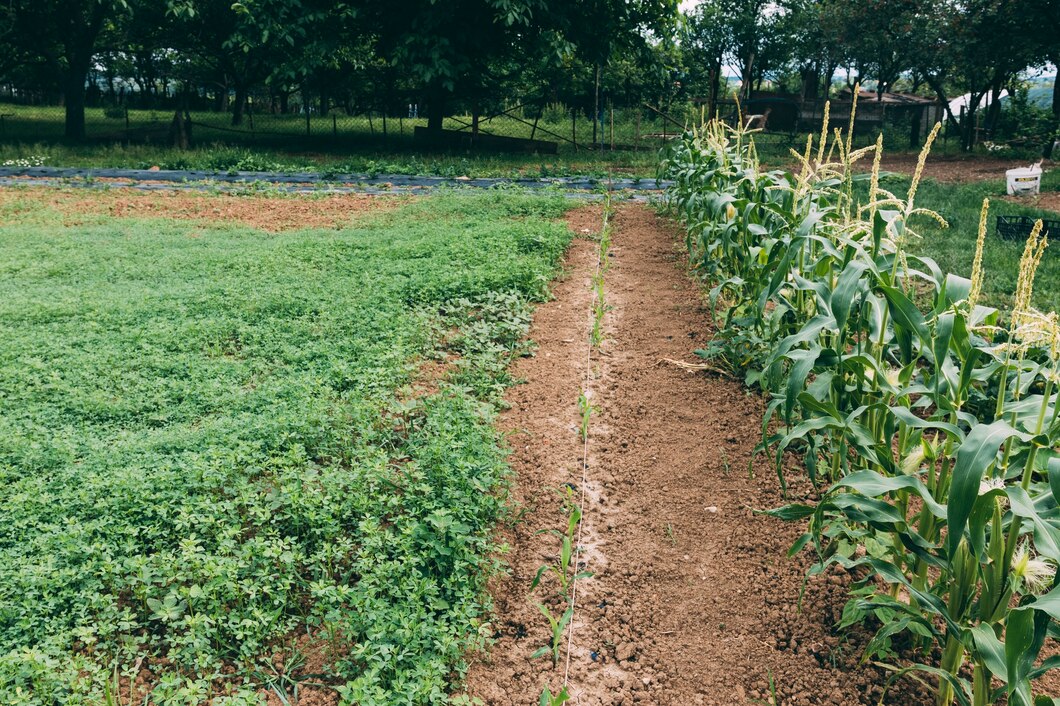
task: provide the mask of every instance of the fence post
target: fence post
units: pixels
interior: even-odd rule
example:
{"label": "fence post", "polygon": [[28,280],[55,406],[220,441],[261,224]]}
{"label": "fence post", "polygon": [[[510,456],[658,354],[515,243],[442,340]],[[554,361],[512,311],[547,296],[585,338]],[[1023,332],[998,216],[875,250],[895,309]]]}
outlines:
{"label": "fence post", "polygon": [[383,137],[386,138],[388,133],[387,130],[387,120],[386,111],[385,108],[382,114],[382,119]]}
{"label": "fence post", "polygon": [[615,134],[614,130],[615,122],[615,114],[613,102],[611,102],[610,109],[610,148],[612,152],[615,150]]}
{"label": "fence post", "polygon": [[638,106],[636,113],[635,142],[634,140],[634,144],[635,148],[634,151],[639,153],[641,138],[641,111]]}
{"label": "fence post", "polygon": [[578,150],[578,146],[576,138],[576,122],[577,110],[572,108],[571,112],[572,116],[572,143],[576,151]]}
{"label": "fence post", "polygon": [[337,137],[337,117],[333,112],[332,116],[333,120],[333,137]]}
{"label": "fence post", "polygon": [[306,118],[306,135],[309,136],[311,135],[311,111],[310,106],[308,100],[303,100],[303,108],[305,112]]}
{"label": "fence post", "polygon": [[126,142],[130,142],[130,124],[129,111],[127,106],[125,106],[124,114],[125,122]]}

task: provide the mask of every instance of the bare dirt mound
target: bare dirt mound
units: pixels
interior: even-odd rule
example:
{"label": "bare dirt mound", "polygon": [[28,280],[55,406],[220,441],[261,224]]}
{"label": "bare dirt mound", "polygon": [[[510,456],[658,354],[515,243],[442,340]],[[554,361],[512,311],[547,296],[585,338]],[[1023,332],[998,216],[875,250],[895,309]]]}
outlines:
{"label": "bare dirt mound", "polygon": [[[967,183],[992,180],[1005,180],[1005,170],[1028,166],[1027,160],[976,155],[932,155],[924,166],[924,176],[945,183]],[[914,172],[918,161],[918,155],[908,153],[884,154],[881,167],[885,170],[910,175]],[[871,158],[859,165],[866,171],[871,168]]]}
{"label": "bare dirt mound", "polygon": [[[631,206],[617,212],[607,289],[607,341],[590,359],[593,402],[598,407],[590,433],[584,565],[594,576],[579,585],[568,680],[572,704],[731,704],[772,703],[768,680],[773,676],[778,704],[876,704],[885,678],[876,668],[856,668],[860,645],[834,633],[849,579],[837,574],[809,582],[801,613],[797,604],[806,560],[784,558],[801,528],[751,512],[783,504],[772,464],[752,452],[759,437],[764,402],[736,381],[682,369],[660,359],[690,359],[712,331],[701,294],[686,272],[676,230],[645,207]],[[494,648],[471,666],[466,692],[489,704],[536,704],[546,683],[556,692],[564,681],[566,662],[530,657],[552,634],[534,604],[554,592],[546,582],[533,591],[529,588],[539,566],[556,558],[558,538],[540,531],[562,527],[564,517],[557,489],[567,484],[581,490],[578,396],[585,380],[592,275],[596,262],[597,243],[577,240],[567,255],[568,274],[554,288],[555,299],[537,309],[531,336],[540,345],[535,357],[521,361],[514,372],[528,382],[511,390],[502,424],[511,434],[516,500],[523,504],[522,520],[507,529],[512,575],[495,583]],[[892,689],[888,702],[908,704],[925,702],[902,686]],[[811,488],[795,480],[792,497],[809,497]],[[587,215],[582,211],[571,220],[582,230]]]}
{"label": "bare dirt mound", "polygon": [[23,209],[35,205],[54,209],[63,214],[65,223],[70,226],[80,225],[93,216],[104,215],[119,218],[161,218],[196,221],[204,223],[237,223],[272,233],[313,228],[336,229],[346,226],[364,214],[393,208],[403,202],[402,198],[352,194],[302,197],[252,196],[229,194],[205,194],[171,191],[142,192],[124,188],[94,191],[88,194],[81,190],[41,188],[37,189],[0,189],[0,205],[20,203]]}
{"label": "bare dirt mound", "polygon": [[[1060,191],[1049,192],[1047,191],[1034,196],[1004,196],[1005,200],[1019,205],[1032,207],[1055,212],[1060,214]],[[1056,234],[1049,234],[1055,237]]]}

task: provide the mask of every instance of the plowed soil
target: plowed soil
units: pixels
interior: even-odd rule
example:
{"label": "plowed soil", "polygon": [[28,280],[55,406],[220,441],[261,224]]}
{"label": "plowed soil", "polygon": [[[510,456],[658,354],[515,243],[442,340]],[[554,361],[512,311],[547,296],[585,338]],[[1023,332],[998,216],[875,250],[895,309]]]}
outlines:
{"label": "plowed soil", "polygon": [[[663,358],[688,360],[711,334],[711,323],[699,290],[685,270],[676,230],[646,207],[629,206],[617,212],[607,291],[606,341],[589,363],[593,405],[585,506],[585,546],[580,565],[594,576],[579,583],[568,681],[572,704],[772,704],[769,682],[772,677],[778,704],[876,704],[886,678],[878,669],[856,667],[864,636],[837,635],[833,628],[846,599],[847,575],[835,574],[809,582],[800,612],[797,602],[808,558],[785,559],[785,553],[802,529],[753,512],[783,504],[772,463],[752,453],[759,436],[764,403],[735,380],[676,367]],[[522,519],[507,529],[511,575],[493,584],[497,612],[491,627],[497,644],[471,666],[466,692],[489,704],[536,704],[545,684],[557,693],[567,668],[563,650],[558,664],[530,656],[551,637],[547,622],[533,603],[543,602],[562,613],[556,584],[546,579],[532,592],[531,583],[540,565],[556,560],[560,539],[542,531],[561,528],[565,522],[559,488],[582,490],[578,398],[585,381],[592,277],[598,244],[578,239],[567,256],[568,273],[554,288],[555,299],[537,309],[531,336],[540,345],[535,356],[519,362],[515,374],[527,382],[511,390],[501,425],[511,434],[516,500],[522,505]],[[888,693],[889,703],[928,703],[923,693],[899,684]],[[570,220],[579,233],[600,213],[579,211]],[[810,497],[810,487],[793,480],[792,498]]]}
{"label": "plowed soil", "polygon": [[[924,176],[946,183],[968,183],[989,180],[1005,180],[1005,170],[1028,166],[1029,161],[1008,158],[986,157],[979,155],[932,155],[925,165]],[[904,153],[888,155],[885,151],[881,166],[885,170],[910,175],[915,171],[918,158],[917,154]],[[866,171],[871,168],[871,159],[866,159],[860,166]]]}
{"label": "plowed soil", "polygon": [[336,229],[345,226],[366,213],[390,209],[402,202],[402,198],[351,194],[331,195],[312,198],[292,197],[202,194],[176,191],[143,192],[122,188],[86,193],[82,190],[38,189],[0,189],[0,207],[18,202],[25,208],[31,205],[43,206],[57,210],[64,215],[65,222],[71,226],[83,223],[95,216],[102,215],[119,218],[165,218],[212,223],[237,223],[268,232],[278,232],[311,228]]}
{"label": "plowed soil", "polygon": [[1060,213],[1060,192],[1043,192],[1038,195],[1028,197],[1026,196],[1009,196],[1003,197],[1010,202],[1025,206],[1029,206]]}

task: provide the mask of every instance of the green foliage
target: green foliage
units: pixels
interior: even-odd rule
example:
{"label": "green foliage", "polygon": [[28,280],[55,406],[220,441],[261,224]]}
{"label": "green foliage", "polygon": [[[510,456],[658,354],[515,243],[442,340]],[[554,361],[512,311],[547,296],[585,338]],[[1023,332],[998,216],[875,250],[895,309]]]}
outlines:
{"label": "green foliage", "polygon": [[[297,149],[297,143],[292,137],[292,143],[275,149],[208,144],[186,151],[146,145],[101,144],[76,146],[35,143],[21,144],[0,144],[0,166],[9,161],[18,163],[9,166],[40,166],[21,162],[41,157],[48,166],[145,169],[155,166],[165,169],[186,170],[260,170],[308,172],[327,174],[403,174],[448,177],[470,177],[537,178],[587,176],[603,179],[614,169],[644,177],[653,176],[657,167],[657,156],[651,151],[639,152],[567,153],[544,160],[541,156],[484,154],[454,155],[423,153],[396,145],[388,151],[373,151],[360,154],[345,154],[341,151],[307,154]],[[4,105],[3,111],[23,109]]]}
{"label": "green foliage", "polygon": [[[554,220],[567,206],[563,199],[495,193],[476,197],[448,196],[416,200],[400,210],[340,231],[302,231],[272,235],[235,225],[95,219],[71,230],[57,212],[9,204],[0,233],[0,480],[7,501],[0,507],[0,697],[12,704],[98,704],[114,678],[143,660],[156,676],[153,704],[202,703],[222,685],[219,703],[257,703],[256,685],[281,682],[272,669],[272,654],[295,652],[294,643],[306,632],[326,642],[327,673],[318,678],[337,687],[345,704],[444,704],[452,675],[461,673],[463,652],[479,643],[485,581],[492,570],[490,530],[503,505],[504,455],[491,422],[510,358],[523,352],[530,300],[540,299],[570,233]],[[459,361],[434,392],[417,398],[408,386],[423,359],[457,356]]]}
{"label": "green foliage", "polygon": [[[1060,440],[1060,328],[1055,314],[1038,312],[1030,303],[1045,244],[1033,233],[1021,257],[1012,311],[1003,322],[999,310],[981,305],[988,210],[983,203],[971,279],[945,273],[933,259],[909,251],[924,223],[946,224],[939,215],[916,205],[926,147],[905,197],[897,197],[880,187],[878,168],[859,178],[850,167],[859,158],[878,157],[883,143],[853,153],[839,130],[832,141],[807,142],[799,173],[761,171],[750,136],[713,124],[687,134],[665,166],[675,182],[669,202],[688,227],[688,246],[695,265],[714,285],[709,296],[721,311],[718,340],[704,355],[719,354],[770,396],[761,449],[773,451],[782,488],[784,453],[802,452],[808,477],[823,493],[816,505],[792,504],[771,513],[786,520],[808,520],[808,531],[791,550],[812,546],[818,557],[812,575],[839,563],[863,578],[842,618],[846,625],[872,617],[881,624],[865,658],[894,659],[893,637],[905,635],[914,663],[896,671],[896,677],[916,671],[938,679],[938,704],[1033,704],[1033,681],[1057,664],[1053,659],[1035,668],[1046,636],[1057,632],[1060,600],[1056,568],[1060,560],[1060,464],[1056,450]],[[857,179],[868,181],[867,193],[854,188]]]}

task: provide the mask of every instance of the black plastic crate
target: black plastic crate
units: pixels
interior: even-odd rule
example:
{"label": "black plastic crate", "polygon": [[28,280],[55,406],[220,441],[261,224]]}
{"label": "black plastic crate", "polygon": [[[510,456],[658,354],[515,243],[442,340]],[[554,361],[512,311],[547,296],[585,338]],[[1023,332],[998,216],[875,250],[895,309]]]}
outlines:
{"label": "black plastic crate", "polygon": [[[1025,240],[1029,235],[1037,219],[1025,216],[997,216],[996,232],[1001,238],[1015,240]],[[1053,237],[1060,237],[1060,220],[1043,219],[1043,232]]]}

